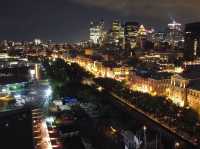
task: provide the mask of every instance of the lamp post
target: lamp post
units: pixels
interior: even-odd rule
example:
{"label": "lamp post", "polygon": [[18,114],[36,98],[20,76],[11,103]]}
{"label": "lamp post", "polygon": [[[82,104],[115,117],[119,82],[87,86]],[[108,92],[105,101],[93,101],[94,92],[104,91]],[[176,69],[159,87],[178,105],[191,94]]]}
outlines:
{"label": "lamp post", "polygon": [[147,128],[144,124],[143,128],[144,134],[144,149],[146,149],[147,145],[147,143],[146,132]]}
{"label": "lamp post", "polygon": [[175,142],[175,149],[179,149],[180,147],[180,143],[179,142]]}

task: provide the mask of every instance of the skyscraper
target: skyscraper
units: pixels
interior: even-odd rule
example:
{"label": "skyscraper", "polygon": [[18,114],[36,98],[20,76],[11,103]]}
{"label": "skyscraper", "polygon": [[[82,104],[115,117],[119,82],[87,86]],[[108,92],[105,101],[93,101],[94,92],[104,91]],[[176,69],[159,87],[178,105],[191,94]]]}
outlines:
{"label": "skyscraper", "polygon": [[34,39],[33,43],[35,44],[33,45],[40,45],[42,43],[40,39]]}
{"label": "skyscraper", "polygon": [[90,24],[90,30],[89,28],[90,34],[90,41],[92,44],[96,44],[101,45],[104,39],[105,34],[104,29],[104,23],[102,20],[100,23],[96,23],[92,22]]}
{"label": "skyscraper", "polygon": [[138,38],[139,46],[140,48],[144,48],[143,44],[144,46],[144,43],[145,39],[146,41],[147,36],[147,32],[144,26],[145,25],[140,25],[139,29],[138,30],[138,36],[137,34]]}
{"label": "skyscraper", "polygon": [[128,49],[134,49],[132,48],[136,47],[137,42],[136,40],[138,33],[139,26],[140,26],[138,22],[126,22],[125,25],[125,45],[127,46],[124,46]]}
{"label": "skyscraper", "polygon": [[123,45],[125,44],[124,41],[124,29],[120,21],[116,20],[114,22],[113,20],[112,27],[111,35],[112,39],[112,42],[114,45],[124,47]]}
{"label": "skyscraper", "polygon": [[177,47],[180,45],[180,41],[181,42],[183,43],[184,39],[183,32],[182,24],[179,23],[174,20],[173,22],[168,24],[168,26],[166,34],[166,39],[165,39],[167,43],[168,41],[169,45],[171,45],[172,48]]}
{"label": "skyscraper", "polygon": [[194,23],[186,24],[185,29],[185,41],[184,52],[184,56],[186,60],[192,60],[199,57],[200,55],[200,22],[198,22]]}

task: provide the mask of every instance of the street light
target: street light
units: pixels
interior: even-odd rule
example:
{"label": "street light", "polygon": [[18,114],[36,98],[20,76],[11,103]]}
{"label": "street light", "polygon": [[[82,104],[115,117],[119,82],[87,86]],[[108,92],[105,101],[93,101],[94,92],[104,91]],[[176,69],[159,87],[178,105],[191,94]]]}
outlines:
{"label": "street light", "polygon": [[50,87],[45,91],[45,95],[48,97],[51,96],[52,92],[52,89]]}
{"label": "street light", "polygon": [[180,147],[180,143],[179,142],[175,142],[175,149],[178,149]]}
{"label": "street light", "polygon": [[116,129],[111,126],[110,128],[112,133],[114,134],[118,131]]}
{"label": "street light", "polygon": [[102,92],[103,88],[100,86],[96,89],[98,89],[98,91]]}
{"label": "street light", "polygon": [[146,131],[147,127],[144,125],[143,127],[144,131]]}
{"label": "street light", "polygon": [[53,117],[47,117],[46,119],[46,123],[47,121],[51,126],[52,128],[52,123],[54,122],[55,118]]}
{"label": "street light", "polygon": [[144,124],[143,128],[144,134],[144,149],[146,149],[147,144],[146,133],[147,128]]}

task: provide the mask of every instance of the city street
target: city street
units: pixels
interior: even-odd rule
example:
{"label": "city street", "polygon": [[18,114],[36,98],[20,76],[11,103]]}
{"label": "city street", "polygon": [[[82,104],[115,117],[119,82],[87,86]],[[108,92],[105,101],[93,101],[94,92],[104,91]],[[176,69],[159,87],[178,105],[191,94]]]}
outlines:
{"label": "city street", "polygon": [[0,110],[3,111],[10,110],[23,107],[25,106],[40,107],[48,107],[48,104],[50,99],[51,89],[48,81],[46,80],[44,81],[34,81],[31,83],[30,83],[20,90],[13,91],[12,93],[11,93],[14,98],[14,101],[10,102],[0,102]]}

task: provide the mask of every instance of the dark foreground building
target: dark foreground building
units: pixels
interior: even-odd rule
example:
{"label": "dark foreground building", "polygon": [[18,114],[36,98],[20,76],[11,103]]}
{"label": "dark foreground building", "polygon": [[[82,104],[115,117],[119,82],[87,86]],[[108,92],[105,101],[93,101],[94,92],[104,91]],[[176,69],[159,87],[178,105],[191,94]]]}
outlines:
{"label": "dark foreground building", "polygon": [[192,60],[196,58],[200,57],[200,22],[198,22],[194,23],[186,24],[185,29],[185,43],[184,52],[184,56],[186,60]]}
{"label": "dark foreground building", "polygon": [[0,148],[3,149],[33,149],[33,145],[32,126],[32,118],[31,111],[28,107],[27,109],[22,109],[9,111],[0,113]]}

